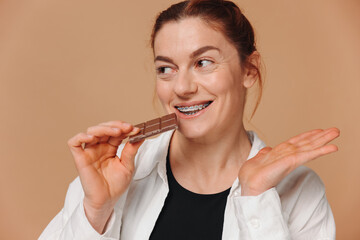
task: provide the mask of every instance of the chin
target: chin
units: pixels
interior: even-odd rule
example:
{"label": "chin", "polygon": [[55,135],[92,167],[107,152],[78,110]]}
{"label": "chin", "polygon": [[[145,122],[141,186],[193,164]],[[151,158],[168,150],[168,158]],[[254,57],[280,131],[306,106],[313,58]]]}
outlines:
{"label": "chin", "polygon": [[210,134],[209,127],[205,127],[204,125],[200,126],[197,126],[193,124],[180,124],[179,128],[178,129],[179,133],[185,138],[194,141],[199,140],[203,140],[208,137],[209,137]]}

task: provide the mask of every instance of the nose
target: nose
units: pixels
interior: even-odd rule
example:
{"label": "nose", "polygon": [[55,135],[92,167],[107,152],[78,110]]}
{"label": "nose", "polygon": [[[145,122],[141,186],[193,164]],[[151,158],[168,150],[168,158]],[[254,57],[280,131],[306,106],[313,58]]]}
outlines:
{"label": "nose", "polygon": [[194,77],[192,73],[187,71],[184,71],[179,73],[175,81],[174,88],[174,92],[180,97],[186,98],[196,93],[198,89],[198,87]]}

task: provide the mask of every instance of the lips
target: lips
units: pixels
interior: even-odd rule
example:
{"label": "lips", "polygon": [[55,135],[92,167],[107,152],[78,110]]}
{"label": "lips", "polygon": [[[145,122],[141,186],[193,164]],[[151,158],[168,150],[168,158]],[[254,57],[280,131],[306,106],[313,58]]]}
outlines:
{"label": "lips", "polygon": [[201,104],[192,105],[186,106],[182,106],[180,105],[174,107],[180,112],[184,114],[190,116],[188,115],[193,115],[208,107],[212,102],[213,101],[211,101]]}

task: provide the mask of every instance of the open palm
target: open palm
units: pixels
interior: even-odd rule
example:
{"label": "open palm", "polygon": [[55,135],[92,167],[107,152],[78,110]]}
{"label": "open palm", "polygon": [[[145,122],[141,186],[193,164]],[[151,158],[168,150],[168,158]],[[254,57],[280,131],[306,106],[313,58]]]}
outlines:
{"label": "open palm", "polygon": [[269,147],[263,148],[254,158],[250,159],[243,164],[239,172],[239,179],[241,186],[242,195],[258,195],[267,190],[275,186],[291,172],[301,165],[302,165],[321,156],[337,151],[337,146],[329,143],[340,135],[338,128],[330,128],[325,130],[317,129],[300,134],[280,144],[273,148]]}

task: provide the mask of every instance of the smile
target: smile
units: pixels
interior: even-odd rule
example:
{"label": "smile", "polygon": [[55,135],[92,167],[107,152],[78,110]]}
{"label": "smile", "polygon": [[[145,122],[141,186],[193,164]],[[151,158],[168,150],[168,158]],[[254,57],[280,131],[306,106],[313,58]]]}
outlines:
{"label": "smile", "polygon": [[182,106],[175,106],[176,110],[177,109],[182,113],[186,115],[193,115],[204,109],[209,106],[212,102],[213,101],[210,101],[204,104],[189,106],[184,107]]}

